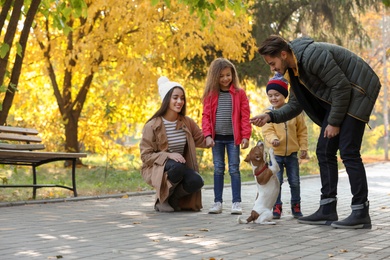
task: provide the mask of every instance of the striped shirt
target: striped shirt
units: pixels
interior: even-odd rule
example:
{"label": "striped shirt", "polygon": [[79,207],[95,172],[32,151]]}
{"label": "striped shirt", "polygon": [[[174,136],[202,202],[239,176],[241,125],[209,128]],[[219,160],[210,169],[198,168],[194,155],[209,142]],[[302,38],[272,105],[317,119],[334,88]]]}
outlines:
{"label": "striped shirt", "polygon": [[217,136],[218,135],[233,135],[232,116],[232,99],[231,95],[229,91],[222,91],[221,89],[218,100],[218,105],[216,113],[216,124],[215,128]]}
{"label": "striped shirt", "polygon": [[184,156],[184,148],[186,144],[186,135],[183,129],[176,129],[177,121],[172,122],[167,120],[163,118],[163,122],[165,126],[167,138],[168,140],[168,148],[170,152],[175,153],[179,153]]}

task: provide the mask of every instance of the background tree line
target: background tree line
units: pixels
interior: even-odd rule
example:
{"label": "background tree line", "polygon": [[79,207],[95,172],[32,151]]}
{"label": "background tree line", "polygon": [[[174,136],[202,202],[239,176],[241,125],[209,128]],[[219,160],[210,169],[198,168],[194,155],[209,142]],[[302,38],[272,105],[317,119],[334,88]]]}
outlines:
{"label": "background tree line", "polygon": [[[308,35],[319,41],[332,42],[349,48],[365,58],[378,74],[383,82],[387,80],[385,57],[390,55],[390,40],[382,38],[389,12],[384,6],[388,1],[371,0],[317,1],[311,0],[221,1],[173,0],[158,1],[124,0],[120,2],[113,0],[72,0],[68,1],[48,0],[1,0],[0,66],[1,100],[0,124],[38,128],[49,150],[84,151],[104,156],[108,162],[114,162],[116,158],[128,153],[138,155],[137,143],[144,123],[159,106],[156,80],[162,74],[174,80],[183,83],[187,91],[189,116],[200,122],[202,109],[201,100],[207,68],[213,59],[222,56],[232,60],[237,66],[242,84],[250,96],[252,115],[260,112],[268,105],[263,88],[272,73],[256,52],[256,46],[270,34],[280,34],[290,40],[300,36]],[[373,130],[367,134],[364,149],[371,151],[383,149],[378,143],[385,139],[388,132],[384,124],[388,118],[388,113],[384,112],[387,92],[382,91],[370,123]],[[313,143],[316,138],[316,127],[308,122],[313,132]],[[254,138],[259,138],[257,128],[254,132]]]}

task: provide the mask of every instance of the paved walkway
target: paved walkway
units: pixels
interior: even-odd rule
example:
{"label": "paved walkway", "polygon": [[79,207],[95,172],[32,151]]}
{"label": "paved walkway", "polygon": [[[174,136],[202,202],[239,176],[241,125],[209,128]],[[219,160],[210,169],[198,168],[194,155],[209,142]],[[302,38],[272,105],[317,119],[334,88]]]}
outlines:
{"label": "paved walkway", "polygon": [[[153,195],[149,193],[138,196],[130,196],[126,198],[117,198],[86,200],[71,200],[59,203],[40,203],[18,206],[0,207],[0,259],[91,259],[95,260],[126,259],[265,259],[390,259],[390,162],[367,165],[370,207],[373,226],[372,230],[343,230],[330,227],[298,224],[290,215],[289,204],[289,191],[287,183],[283,184],[284,216],[274,225],[238,224],[235,216],[230,214],[231,198],[230,186],[224,189],[224,213],[217,215],[206,214],[213,200],[213,190],[209,188],[203,191],[203,199],[204,211],[198,212],[157,213],[153,209]],[[302,212],[309,215],[318,209],[320,182],[318,177],[302,178],[301,184],[302,196]],[[348,181],[345,173],[340,173],[338,211],[340,220],[349,215],[351,198]],[[242,193],[244,216],[250,213],[254,201],[256,189],[254,184],[242,185]]]}

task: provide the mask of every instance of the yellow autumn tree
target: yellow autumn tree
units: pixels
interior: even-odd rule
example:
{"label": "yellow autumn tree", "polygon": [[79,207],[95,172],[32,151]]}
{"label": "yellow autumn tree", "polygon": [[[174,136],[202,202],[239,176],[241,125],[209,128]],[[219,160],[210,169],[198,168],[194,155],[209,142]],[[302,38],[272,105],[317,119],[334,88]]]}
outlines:
{"label": "yellow autumn tree", "polygon": [[120,2],[113,0],[88,0],[87,5],[87,18],[79,17],[72,17],[65,23],[73,29],[66,35],[52,27],[51,16],[38,16],[29,41],[29,52],[25,59],[24,73],[20,82],[20,90],[15,99],[11,114],[13,118],[23,124],[38,128],[50,149],[64,149],[68,151],[77,151],[81,148],[98,154],[107,154],[119,144],[132,143],[132,138],[138,136],[145,121],[149,118],[159,105],[156,81],[161,74],[184,84],[188,94],[189,115],[199,120],[201,113],[200,97],[203,91],[204,79],[200,77],[194,77],[194,70],[206,72],[209,62],[217,56],[223,56],[237,62],[254,54],[254,43],[251,37],[251,16],[247,14],[235,15],[232,10],[216,11],[215,19],[202,27],[196,14],[191,15],[188,7],[173,0],[169,9],[161,3],[154,6],[148,1],[136,0],[125,0]]}
{"label": "yellow autumn tree", "polygon": [[[356,49],[355,51],[366,60],[378,75],[382,83],[382,87],[375,105],[374,110],[369,123],[371,129],[367,129],[364,139],[364,144],[362,147],[362,152],[370,152],[372,155],[374,151],[386,151],[386,146],[388,152],[389,146],[388,139],[390,129],[389,128],[389,111],[388,111],[390,91],[389,85],[390,77],[386,72],[390,71],[390,62],[388,61],[390,56],[389,33],[390,26],[388,22],[389,20],[390,9],[382,7],[380,13],[376,10],[371,10],[361,17],[362,23],[365,27],[372,41],[371,46],[365,49]],[[385,154],[384,158],[389,159],[388,154]],[[385,56],[388,62],[384,63],[384,58]],[[385,102],[387,102],[387,108],[384,107]]]}

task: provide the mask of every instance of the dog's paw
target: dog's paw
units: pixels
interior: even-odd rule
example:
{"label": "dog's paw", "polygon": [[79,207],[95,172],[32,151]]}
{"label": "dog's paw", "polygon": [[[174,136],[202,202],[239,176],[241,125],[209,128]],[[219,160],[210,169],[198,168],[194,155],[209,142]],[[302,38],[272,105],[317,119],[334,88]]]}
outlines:
{"label": "dog's paw", "polygon": [[246,220],[241,218],[241,216],[238,216],[237,221],[239,224],[246,224],[249,222]]}

